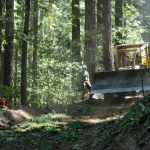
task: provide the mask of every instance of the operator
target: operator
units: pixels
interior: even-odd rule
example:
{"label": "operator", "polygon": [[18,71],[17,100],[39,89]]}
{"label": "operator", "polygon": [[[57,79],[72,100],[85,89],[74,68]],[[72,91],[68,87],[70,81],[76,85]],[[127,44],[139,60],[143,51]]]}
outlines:
{"label": "operator", "polygon": [[87,66],[85,65],[82,66],[81,79],[81,99],[84,99],[86,93],[86,98],[89,99],[90,97],[91,86],[89,76],[89,74],[87,70]]}
{"label": "operator", "polygon": [[122,59],[122,63],[123,67],[128,65],[128,62],[127,57],[125,53],[123,53]]}

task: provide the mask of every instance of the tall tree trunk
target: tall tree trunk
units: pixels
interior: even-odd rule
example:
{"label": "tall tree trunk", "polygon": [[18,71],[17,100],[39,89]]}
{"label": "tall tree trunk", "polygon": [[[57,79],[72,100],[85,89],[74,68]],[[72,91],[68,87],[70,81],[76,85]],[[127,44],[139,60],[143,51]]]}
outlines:
{"label": "tall tree trunk", "polygon": [[[127,26],[127,20],[125,19],[128,19],[124,17],[123,21],[122,24],[123,22],[123,26],[126,30]],[[124,10],[128,9],[127,6],[127,1],[124,1],[123,4],[123,9],[126,9]],[[124,38],[127,38],[127,31],[125,30],[123,34],[124,34]]]}
{"label": "tall tree trunk", "polygon": [[97,0],[97,46],[101,45],[101,41],[102,27],[102,18],[103,20],[102,15],[103,5],[102,4],[102,0]]}
{"label": "tall tree trunk", "polygon": [[3,19],[3,14],[4,0],[0,0],[0,84],[4,83],[3,82],[3,59],[2,46],[3,37],[2,33],[3,27],[3,22],[2,17]]}
{"label": "tall tree trunk", "polygon": [[[18,66],[17,68],[18,62],[18,47],[16,47],[15,52],[14,60],[15,58],[14,67],[14,90],[17,94],[17,89],[18,91],[17,87],[17,83],[18,75],[17,77],[18,73]],[[17,98],[15,93],[14,98],[14,106],[16,109],[17,104],[16,100]]]}
{"label": "tall tree trunk", "polygon": [[34,38],[33,43],[33,76],[34,80],[33,80],[36,86],[37,80],[37,57],[38,43],[38,0],[34,0],[34,4],[33,8],[34,6],[33,10],[34,8],[33,24],[33,34]]}
{"label": "tall tree trunk", "polygon": [[79,62],[81,61],[80,52],[80,7],[79,0],[72,0],[72,51],[73,57],[72,57],[74,61]]}
{"label": "tall tree trunk", "polygon": [[40,14],[39,15],[40,22],[39,23],[39,30],[40,28],[39,32],[40,42],[44,43],[43,42],[44,36],[44,10],[43,9],[39,9]]}
{"label": "tall tree trunk", "polygon": [[103,25],[102,27],[103,23],[102,11],[103,9],[102,0],[97,0],[97,46],[96,61],[100,62],[98,64],[99,66],[97,67],[103,68],[103,58],[102,55],[103,57],[102,46],[102,29]]}
{"label": "tall tree trunk", "polygon": [[29,29],[29,25],[30,9],[30,0],[26,0],[25,3],[25,14],[24,27],[24,39],[22,41],[22,57],[21,72],[21,105],[27,105],[27,39],[25,39],[25,37],[29,36],[28,35]]}
{"label": "tall tree trunk", "polygon": [[38,43],[38,0],[34,0],[33,3],[33,38],[34,36],[33,43],[33,67],[32,69],[33,73],[32,71],[33,75],[32,73],[33,81],[33,88],[34,90],[33,99],[34,103],[33,101],[34,105],[36,102],[35,103],[36,98],[35,89],[37,85],[37,59]]}
{"label": "tall tree trunk", "polygon": [[14,0],[6,0],[6,20],[5,35],[6,45],[5,43],[4,58],[4,85],[11,86],[12,82],[12,60],[13,48],[14,32]]}
{"label": "tall tree trunk", "polygon": [[0,51],[1,53],[2,43],[2,34],[3,24],[2,20],[3,14],[3,4],[4,6],[3,1],[4,0],[0,0]]}
{"label": "tall tree trunk", "polygon": [[122,34],[119,30],[118,32],[119,27],[122,27],[123,13],[123,0],[116,0],[115,3],[115,24],[117,33],[116,31],[116,33],[115,44],[118,45],[122,43],[123,42],[119,42],[122,38]]}
{"label": "tall tree trunk", "polygon": [[95,13],[96,5],[96,1],[94,0],[85,0],[85,52],[84,61],[88,68],[89,73],[91,82],[93,83],[95,70],[95,61],[96,45],[96,40],[97,42],[96,33],[96,17]]}
{"label": "tall tree trunk", "polygon": [[111,15],[111,0],[103,0],[103,59],[105,71],[110,71],[114,70],[114,61],[112,49],[112,30]]}

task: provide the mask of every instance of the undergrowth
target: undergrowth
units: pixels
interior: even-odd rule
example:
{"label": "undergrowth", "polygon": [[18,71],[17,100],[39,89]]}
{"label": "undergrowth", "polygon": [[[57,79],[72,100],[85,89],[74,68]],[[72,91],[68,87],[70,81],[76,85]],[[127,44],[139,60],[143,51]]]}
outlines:
{"label": "undergrowth", "polygon": [[[71,117],[64,114],[46,114],[48,115],[43,115],[40,117],[36,117],[32,119],[21,124],[9,126],[11,128],[1,131],[0,136],[0,143],[5,144],[16,143],[20,143],[23,145],[27,145],[33,149],[37,146],[39,150],[53,149],[53,145],[62,145],[65,143],[70,143],[74,144],[74,142],[82,140],[83,136],[88,128],[92,130],[91,125],[75,120],[74,121]],[[99,128],[100,135],[91,140],[93,140],[93,147],[100,144],[112,137],[117,136],[120,138],[124,136],[124,134],[132,130],[135,126],[139,126],[143,124],[147,119],[150,113],[150,96],[148,96],[143,99],[137,101],[127,114],[122,118],[115,121],[107,122],[100,123],[95,126]],[[81,147],[77,144],[75,147],[79,149]],[[46,145],[41,142],[46,142],[47,144]]]}
{"label": "undergrowth", "polygon": [[40,150],[50,149],[50,147],[51,143],[47,145],[43,145],[40,140],[40,138],[45,138],[49,139],[51,136],[58,142],[60,143],[58,144],[62,144],[65,142],[72,142],[80,139],[82,133],[84,128],[88,128],[86,124],[79,121],[73,120],[69,123],[67,123],[63,125],[60,125],[57,123],[62,122],[62,124],[64,120],[64,122],[68,119],[70,119],[70,117],[62,114],[54,114],[56,115],[51,114],[47,114],[40,117],[36,117],[19,125],[11,126],[11,129],[8,131],[3,132],[5,133],[0,134],[0,143],[11,143],[15,142],[16,143],[20,143],[20,141],[24,145],[26,144],[31,146],[32,145],[37,146],[40,142],[40,145],[43,147],[39,147]]}
{"label": "undergrowth", "polygon": [[141,120],[145,118],[145,119],[148,118],[148,117],[150,113],[150,96],[148,96],[136,102],[135,104],[126,115],[125,117],[117,121],[116,122],[118,129],[122,132],[126,132],[129,128],[130,127],[137,125],[137,126],[141,124],[142,123],[141,121],[145,122],[144,121],[146,120]]}
{"label": "undergrowth", "polygon": [[[110,139],[112,137],[117,136],[120,140],[123,136],[124,138],[124,135],[132,130],[137,129],[135,128],[145,123],[150,115],[150,94],[143,99],[141,99],[135,102],[135,104],[133,106],[126,115],[122,118],[115,121],[115,127],[113,131],[110,129],[104,131],[98,139],[99,143],[103,143],[106,140]],[[107,126],[108,123],[106,121],[105,125]],[[100,124],[100,126],[103,126],[103,124]]]}

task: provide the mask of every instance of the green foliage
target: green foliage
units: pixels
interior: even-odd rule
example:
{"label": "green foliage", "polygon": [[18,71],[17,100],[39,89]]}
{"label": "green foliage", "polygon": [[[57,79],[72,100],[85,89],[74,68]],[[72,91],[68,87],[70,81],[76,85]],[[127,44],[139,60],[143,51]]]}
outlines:
{"label": "green foliage", "polygon": [[46,2],[40,2],[40,6],[44,6],[48,11],[43,11],[43,20],[39,20],[41,24],[41,28],[39,30],[39,34],[42,38],[39,39],[38,61],[38,65],[37,86],[33,88],[32,85],[33,81],[32,76],[32,66],[30,63],[28,69],[29,69],[28,76],[28,91],[29,95],[28,100],[29,98],[29,104],[32,106],[34,102],[32,96],[36,97],[37,106],[43,107],[60,104],[67,104],[71,103],[78,93],[72,89],[72,78],[76,77],[79,69],[79,64],[72,62],[71,43],[71,10],[70,3],[66,0],[66,4],[64,5],[65,1],[60,0],[52,3]]}
{"label": "green foliage", "polygon": [[8,143],[20,143],[23,145],[27,144],[29,147],[29,145],[40,146],[39,149],[41,150],[50,148],[51,144],[44,145],[43,146],[41,142],[40,144],[40,140],[39,136],[44,135],[41,137],[48,137],[52,135],[57,135],[57,138],[55,137],[59,143],[63,143],[67,141],[68,143],[68,141],[72,142],[78,140],[82,134],[82,130],[85,128],[87,128],[87,125],[79,121],[74,121],[65,125],[57,125],[58,121],[63,123],[67,119],[69,119],[69,116],[62,114],[46,114],[48,115],[43,115],[40,117],[36,117],[31,120],[25,122],[21,124],[13,126],[10,129],[9,134],[5,133],[1,133],[0,136],[0,142],[2,142],[4,141]]}
{"label": "green foliage", "polygon": [[[131,1],[129,3],[129,0],[126,4],[126,5],[123,10],[123,15],[122,22],[123,26],[121,28],[121,26],[117,28],[113,28],[113,42],[114,40],[114,43],[116,38],[118,42],[119,40],[119,43],[125,43],[129,44],[136,43],[142,43],[143,41],[142,34],[145,30],[143,26],[141,24],[141,17],[140,13],[138,9],[139,4]],[[117,39],[116,34],[117,33],[120,32],[122,34],[122,38],[121,39]],[[137,5],[134,5],[135,4]]]}
{"label": "green foliage", "polygon": [[[33,24],[32,20],[33,14],[31,5],[30,31],[28,37],[24,37],[23,32],[23,20],[22,20],[24,13],[23,1],[17,0],[15,6],[15,45],[15,49],[18,49],[17,80],[17,90],[19,91],[20,86],[21,62],[21,53],[20,49],[21,45],[21,41],[23,38],[27,40],[29,44],[28,49],[27,82],[28,99],[29,106],[37,106],[43,108],[48,106],[64,104],[66,105],[71,103],[75,101],[79,101],[79,92],[76,86],[72,85],[73,80],[79,84],[78,75],[80,68],[80,64],[76,62],[73,62],[72,53],[71,46],[72,48],[72,41],[71,37],[72,23],[71,19],[72,15],[71,8],[71,0],[47,0],[39,1],[38,36],[38,51],[37,64],[38,68],[37,73],[37,84],[33,87],[34,80],[32,76],[33,70],[33,65],[32,61],[33,53]],[[126,6],[123,11],[123,20],[124,27],[120,27],[116,30],[114,23],[114,2],[113,5],[113,46],[116,38],[116,32],[120,31],[123,35],[123,38],[117,40],[121,43],[135,43],[143,41],[141,35],[144,30],[141,25],[140,18],[140,14],[137,9],[142,6],[139,1],[133,0],[126,0]],[[84,53],[84,26],[85,28],[84,19],[84,13],[85,5],[84,1],[80,1],[81,14],[80,18],[81,22],[81,54],[83,59]],[[97,53],[97,70],[103,70],[103,61],[102,47],[100,43]]]}
{"label": "green foliage", "polygon": [[70,118],[70,117],[64,114],[54,114],[48,113],[50,114],[43,115],[39,117],[35,117],[32,119],[21,124],[20,124],[19,128],[18,126],[14,126],[14,128],[12,128],[14,132],[23,132],[28,131],[37,132],[35,131],[42,132],[55,133],[59,131],[60,129],[61,128],[54,123],[60,121],[64,122],[63,121],[65,120]]}
{"label": "green foliage", "polygon": [[87,127],[85,125],[85,124],[79,121],[75,121],[71,123],[67,126],[65,126],[60,135],[60,141],[75,141],[80,139],[80,135],[82,132],[83,128]]}
{"label": "green foliage", "polygon": [[137,102],[136,103],[133,108],[130,109],[130,110],[125,117],[115,123],[117,123],[118,130],[121,134],[121,135],[125,133],[130,129],[135,126],[138,126],[140,121],[144,118],[146,118],[150,113],[150,106],[148,105],[146,104],[148,104],[147,100],[147,98],[149,102],[149,96],[147,97],[143,100],[143,99]]}
{"label": "green foliage", "polygon": [[3,97],[7,99],[7,100],[11,100],[13,96],[13,92],[14,93],[12,88],[8,86],[1,86],[0,89],[0,97]]}

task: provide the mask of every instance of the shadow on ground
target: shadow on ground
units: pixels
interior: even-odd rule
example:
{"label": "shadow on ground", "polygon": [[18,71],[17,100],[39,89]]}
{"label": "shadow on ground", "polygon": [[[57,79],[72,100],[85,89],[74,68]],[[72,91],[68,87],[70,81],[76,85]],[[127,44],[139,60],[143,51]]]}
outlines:
{"label": "shadow on ground", "polygon": [[[115,123],[118,121],[125,115],[137,100],[141,99],[141,97],[131,97],[127,96],[129,97],[124,97],[112,99],[105,100],[101,99],[94,99],[82,101],[78,103],[71,104],[68,108],[68,115],[64,114],[57,114],[54,110],[53,114],[44,115],[27,122],[28,123],[22,124],[13,125],[8,129],[4,129],[0,134],[0,149],[3,150],[39,150],[129,150],[132,144],[132,150],[145,150],[144,148],[150,147],[148,145],[149,134],[142,141],[143,135],[148,134],[147,130],[150,130],[139,125],[140,129],[138,133],[136,131],[134,127],[131,133],[127,133],[123,142],[116,140],[116,137],[121,136],[120,131],[118,131],[118,125]],[[123,126],[126,130],[126,122],[124,122]],[[136,140],[135,136],[137,137],[138,141]],[[143,131],[142,133],[141,135],[141,130]],[[138,147],[142,147],[141,149]]]}
{"label": "shadow on ground", "polygon": [[107,100],[101,99],[93,99],[81,101],[80,103],[76,103],[69,106],[68,109],[68,114],[72,116],[72,117],[80,120],[81,121],[90,122],[91,120],[91,123],[96,123],[101,122],[105,120],[113,120],[123,116],[128,112],[131,107],[137,100],[141,99],[141,97],[129,96],[125,96],[123,97],[116,97],[112,99],[105,99]]}

